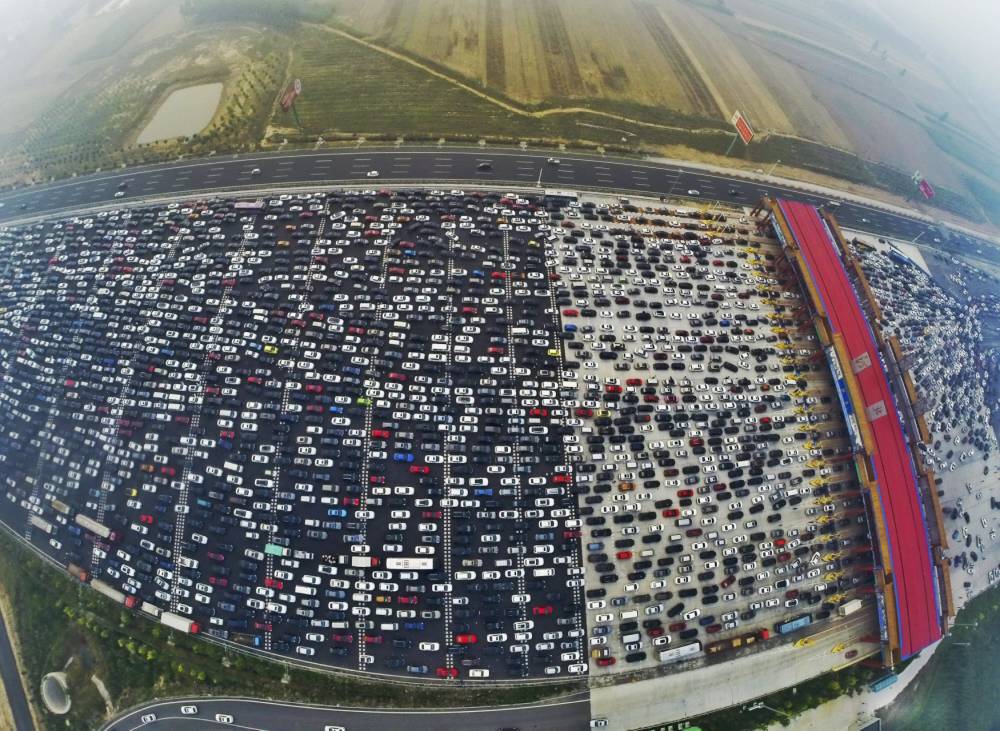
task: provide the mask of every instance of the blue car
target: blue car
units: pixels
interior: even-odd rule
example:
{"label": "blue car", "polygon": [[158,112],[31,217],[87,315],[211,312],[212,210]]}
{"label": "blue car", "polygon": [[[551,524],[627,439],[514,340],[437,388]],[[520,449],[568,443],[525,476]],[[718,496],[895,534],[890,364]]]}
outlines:
{"label": "blue car", "polygon": [[326,515],[333,517],[340,517],[342,518],[347,517],[348,513],[347,509],[339,508],[329,508]]}
{"label": "blue car", "polygon": [[412,463],[414,460],[414,456],[412,453],[400,452],[395,452],[393,455],[393,460],[399,462]]}

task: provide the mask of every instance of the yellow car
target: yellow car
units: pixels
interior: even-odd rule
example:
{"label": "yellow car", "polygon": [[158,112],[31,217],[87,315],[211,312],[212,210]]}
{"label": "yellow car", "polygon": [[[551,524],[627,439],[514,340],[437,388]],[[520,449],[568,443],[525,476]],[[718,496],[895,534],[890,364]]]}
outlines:
{"label": "yellow car", "polygon": [[265,354],[272,355],[277,355],[279,351],[277,347],[273,345],[265,345],[263,350]]}

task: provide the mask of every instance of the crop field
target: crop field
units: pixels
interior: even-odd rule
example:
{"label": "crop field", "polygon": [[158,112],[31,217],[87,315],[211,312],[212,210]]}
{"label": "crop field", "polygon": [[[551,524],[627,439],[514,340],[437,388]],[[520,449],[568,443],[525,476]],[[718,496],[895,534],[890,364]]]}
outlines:
{"label": "crop field", "polygon": [[694,2],[686,0],[532,0],[481,2],[458,0],[375,0],[341,5],[336,22],[363,37],[431,63],[494,94],[537,109],[578,106],[615,113],[628,106],[633,117],[658,121],[667,113],[691,129],[726,123],[734,110],[744,110],[759,132],[801,137],[904,170],[919,169],[938,184],[968,194],[949,149],[939,149],[921,126],[923,114],[917,107],[951,111],[951,121],[963,130],[980,124],[978,113],[952,90],[918,46],[897,31],[883,15],[854,1],[804,6],[790,0]]}

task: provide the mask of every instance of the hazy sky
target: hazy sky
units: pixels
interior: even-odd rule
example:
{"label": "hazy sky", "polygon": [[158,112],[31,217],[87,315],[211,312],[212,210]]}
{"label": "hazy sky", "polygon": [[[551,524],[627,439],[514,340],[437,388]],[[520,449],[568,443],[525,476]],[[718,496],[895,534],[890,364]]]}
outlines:
{"label": "hazy sky", "polygon": [[[1000,83],[996,75],[998,46],[1000,39],[1000,0],[861,0],[895,26],[899,32],[915,42],[928,53],[929,58],[972,103],[989,118],[1000,119]],[[992,124],[994,133],[1000,135],[1000,124]]]}
{"label": "hazy sky", "polygon": [[1000,83],[996,79],[998,41],[1000,34],[1000,2],[993,0],[869,0],[886,15],[895,18],[901,30],[932,49],[936,60],[942,62],[951,59],[959,62],[982,81],[989,80],[1000,91]]}

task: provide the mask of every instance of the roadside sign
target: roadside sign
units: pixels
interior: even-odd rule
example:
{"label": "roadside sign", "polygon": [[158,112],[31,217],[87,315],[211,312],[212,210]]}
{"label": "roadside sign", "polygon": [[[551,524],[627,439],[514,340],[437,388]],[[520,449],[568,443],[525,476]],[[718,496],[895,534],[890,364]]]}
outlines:
{"label": "roadside sign", "polygon": [[293,83],[293,87],[296,95],[300,95],[302,92],[302,84],[300,79],[296,78]]}
{"label": "roadside sign", "polygon": [[925,198],[929,200],[935,196],[936,192],[929,182],[923,178],[918,185],[918,187]]}
{"label": "roadside sign", "polygon": [[731,121],[744,144],[749,145],[755,135],[754,131],[745,117],[740,110],[734,113]]}

